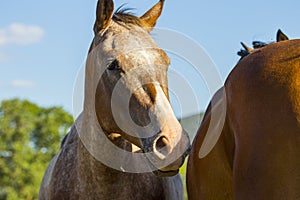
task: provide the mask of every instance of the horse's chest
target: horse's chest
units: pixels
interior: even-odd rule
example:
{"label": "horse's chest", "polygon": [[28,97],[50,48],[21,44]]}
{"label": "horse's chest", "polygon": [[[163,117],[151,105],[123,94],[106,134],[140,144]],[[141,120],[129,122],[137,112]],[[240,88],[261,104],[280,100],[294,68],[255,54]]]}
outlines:
{"label": "horse's chest", "polygon": [[159,178],[155,177],[156,176],[150,174],[145,175],[137,174],[124,174],[117,176],[110,176],[108,175],[100,177],[94,177],[99,181],[97,184],[90,182],[85,189],[81,194],[85,196],[81,198],[83,199],[87,198],[92,199],[99,199],[132,200],[137,199],[156,200],[160,200],[165,199],[164,196],[163,186]]}

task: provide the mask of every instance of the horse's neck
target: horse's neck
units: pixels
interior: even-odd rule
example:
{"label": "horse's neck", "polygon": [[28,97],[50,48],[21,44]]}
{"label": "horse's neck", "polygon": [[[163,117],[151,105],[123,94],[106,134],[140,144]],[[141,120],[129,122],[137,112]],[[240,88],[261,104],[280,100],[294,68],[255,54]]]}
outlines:
{"label": "horse's neck", "polygon": [[[99,199],[103,198],[112,199],[122,199],[127,200],[131,199],[132,195],[137,197],[137,199],[142,199],[145,192],[141,192],[141,185],[146,185],[149,181],[151,184],[151,191],[157,191],[158,194],[151,194],[150,188],[146,195],[161,196],[162,194],[162,186],[160,183],[159,178],[155,177],[149,173],[141,174],[137,174],[125,173],[109,167],[103,164],[92,156],[85,147],[81,141],[79,141],[78,146],[78,171],[78,177],[80,188],[79,190],[82,196],[82,199]],[[131,149],[131,144],[118,137],[114,139],[114,143],[126,148]],[[91,192],[89,196],[84,193],[88,193]]]}
{"label": "horse's neck", "polygon": [[[98,160],[94,158],[84,145],[80,138],[76,124],[78,125],[78,120],[67,137],[62,148],[70,148],[72,152],[72,155],[77,157],[70,160],[76,160],[77,165],[71,170],[73,174],[69,176],[73,177],[75,182],[78,182],[74,186],[78,192],[79,197],[82,199],[97,199],[101,198],[112,199],[122,199],[127,200],[132,199],[133,195],[137,199],[165,199],[165,196],[170,196],[170,199],[181,199],[177,193],[181,190],[181,182],[179,177],[164,179],[159,178],[150,173],[126,173],[110,168],[103,164]],[[110,140],[121,148],[129,151],[133,151],[131,144],[115,133],[114,135],[109,135]]]}
{"label": "horse's neck", "polygon": [[[112,174],[112,169],[106,166],[92,156],[91,154],[86,148],[81,140],[79,136],[78,137],[78,144],[77,148],[78,162],[78,170],[77,174],[80,188],[79,187],[80,194],[83,198],[83,199],[87,197],[92,199],[96,198],[96,196],[102,197],[103,196],[107,196],[109,195],[109,191],[106,185],[107,184],[109,179],[114,177],[113,172]],[[85,193],[88,191],[93,191],[93,193],[88,197],[89,196]]]}
{"label": "horse's neck", "polygon": [[[106,184],[114,178],[112,177],[117,177],[120,172],[108,167],[94,157],[88,150],[85,146],[81,138],[83,136],[80,134],[87,134],[85,129],[86,127],[81,124],[84,122],[80,116],[76,121],[76,132],[71,133],[77,135],[76,137],[78,141],[77,151],[78,159],[78,167],[79,165],[78,171],[79,179],[84,187],[95,187],[95,185],[101,187],[101,185]],[[123,139],[119,134],[111,134],[106,137],[113,143],[113,144],[124,150],[132,152],[132,144]]]}

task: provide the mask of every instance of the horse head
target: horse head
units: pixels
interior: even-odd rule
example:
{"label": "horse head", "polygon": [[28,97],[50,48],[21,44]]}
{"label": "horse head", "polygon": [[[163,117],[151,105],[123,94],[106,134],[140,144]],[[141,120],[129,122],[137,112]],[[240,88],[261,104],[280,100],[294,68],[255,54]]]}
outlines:
{"label": "horse head", "polygon": [[156,166],[160,174],[173,175],[177,173],[179,168],[182,164],[190,146],[188,136],[179,123],[174,114],[169,101],[168,89],[167,72],[170,60],[166,53],[157,46],[149,34],[155,25],[161,13],[165,1],[161,0],[141,17],[137,17],[129,13],[119,10],[114,13],[114,5],[112,0],[99,0],[97,5],[96,20],[94,27],[94,38],[90,48],[86,66],[85,109],[90,106],[89,99],[94,99],[94,105],[97,121],[107,136],[111,134],[116,134],[133,144],[137,146],[144,152],[152,152],[153,156],[148,159]]}

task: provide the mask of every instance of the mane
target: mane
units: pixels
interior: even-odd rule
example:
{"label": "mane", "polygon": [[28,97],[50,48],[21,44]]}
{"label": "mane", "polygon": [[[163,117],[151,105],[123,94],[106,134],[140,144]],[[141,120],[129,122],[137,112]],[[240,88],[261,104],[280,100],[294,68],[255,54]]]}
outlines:
{"label": "mane", "polygon": [[123,7],[127,4],[123,4],[116,10],[112,18],[114,21],[120,24],[127,25],[136,25],[142,27],[142,21],[139,17],[135,16],[132,12],[133,8],[129,8]]}
{"label": "mane", "polygon": [[241,41],[241,45],[242,45],[244,49],[241,49],[241,50],[237,52],[237,56],[238,55],[241,57],[240,60],[259,49],[275,42],[267,42],[257,41],[253,41],[252,44],[253,48],[251,48],[247,46],[242,42]]}

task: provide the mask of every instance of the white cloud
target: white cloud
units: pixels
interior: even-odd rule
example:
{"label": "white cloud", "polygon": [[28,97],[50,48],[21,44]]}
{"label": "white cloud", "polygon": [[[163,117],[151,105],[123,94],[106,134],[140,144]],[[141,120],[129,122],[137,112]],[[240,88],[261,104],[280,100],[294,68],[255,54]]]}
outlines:
{"label": "white cloud", "polygon": [[9,26],[3,29],[0,29],[0,46],[3,45],[15,44],[16,45],[26,45],[36,43],[40,41],[44,35],[44,31],[41,27],[33,25],[27,25],[19,23],[14,23]]}
{"label": "white cloud", "polygon": [[27,80],[14,80],[8,85],[15,88],[31,88],[36,86],[36,85],[33,81]]}
{"label": "white cloud", "polygon": [[0,88],[31,88],[36,87],[36,83],[32,81],[28,80],[12,80],[14,81],[6,82],[1,82],[0,80]]}

